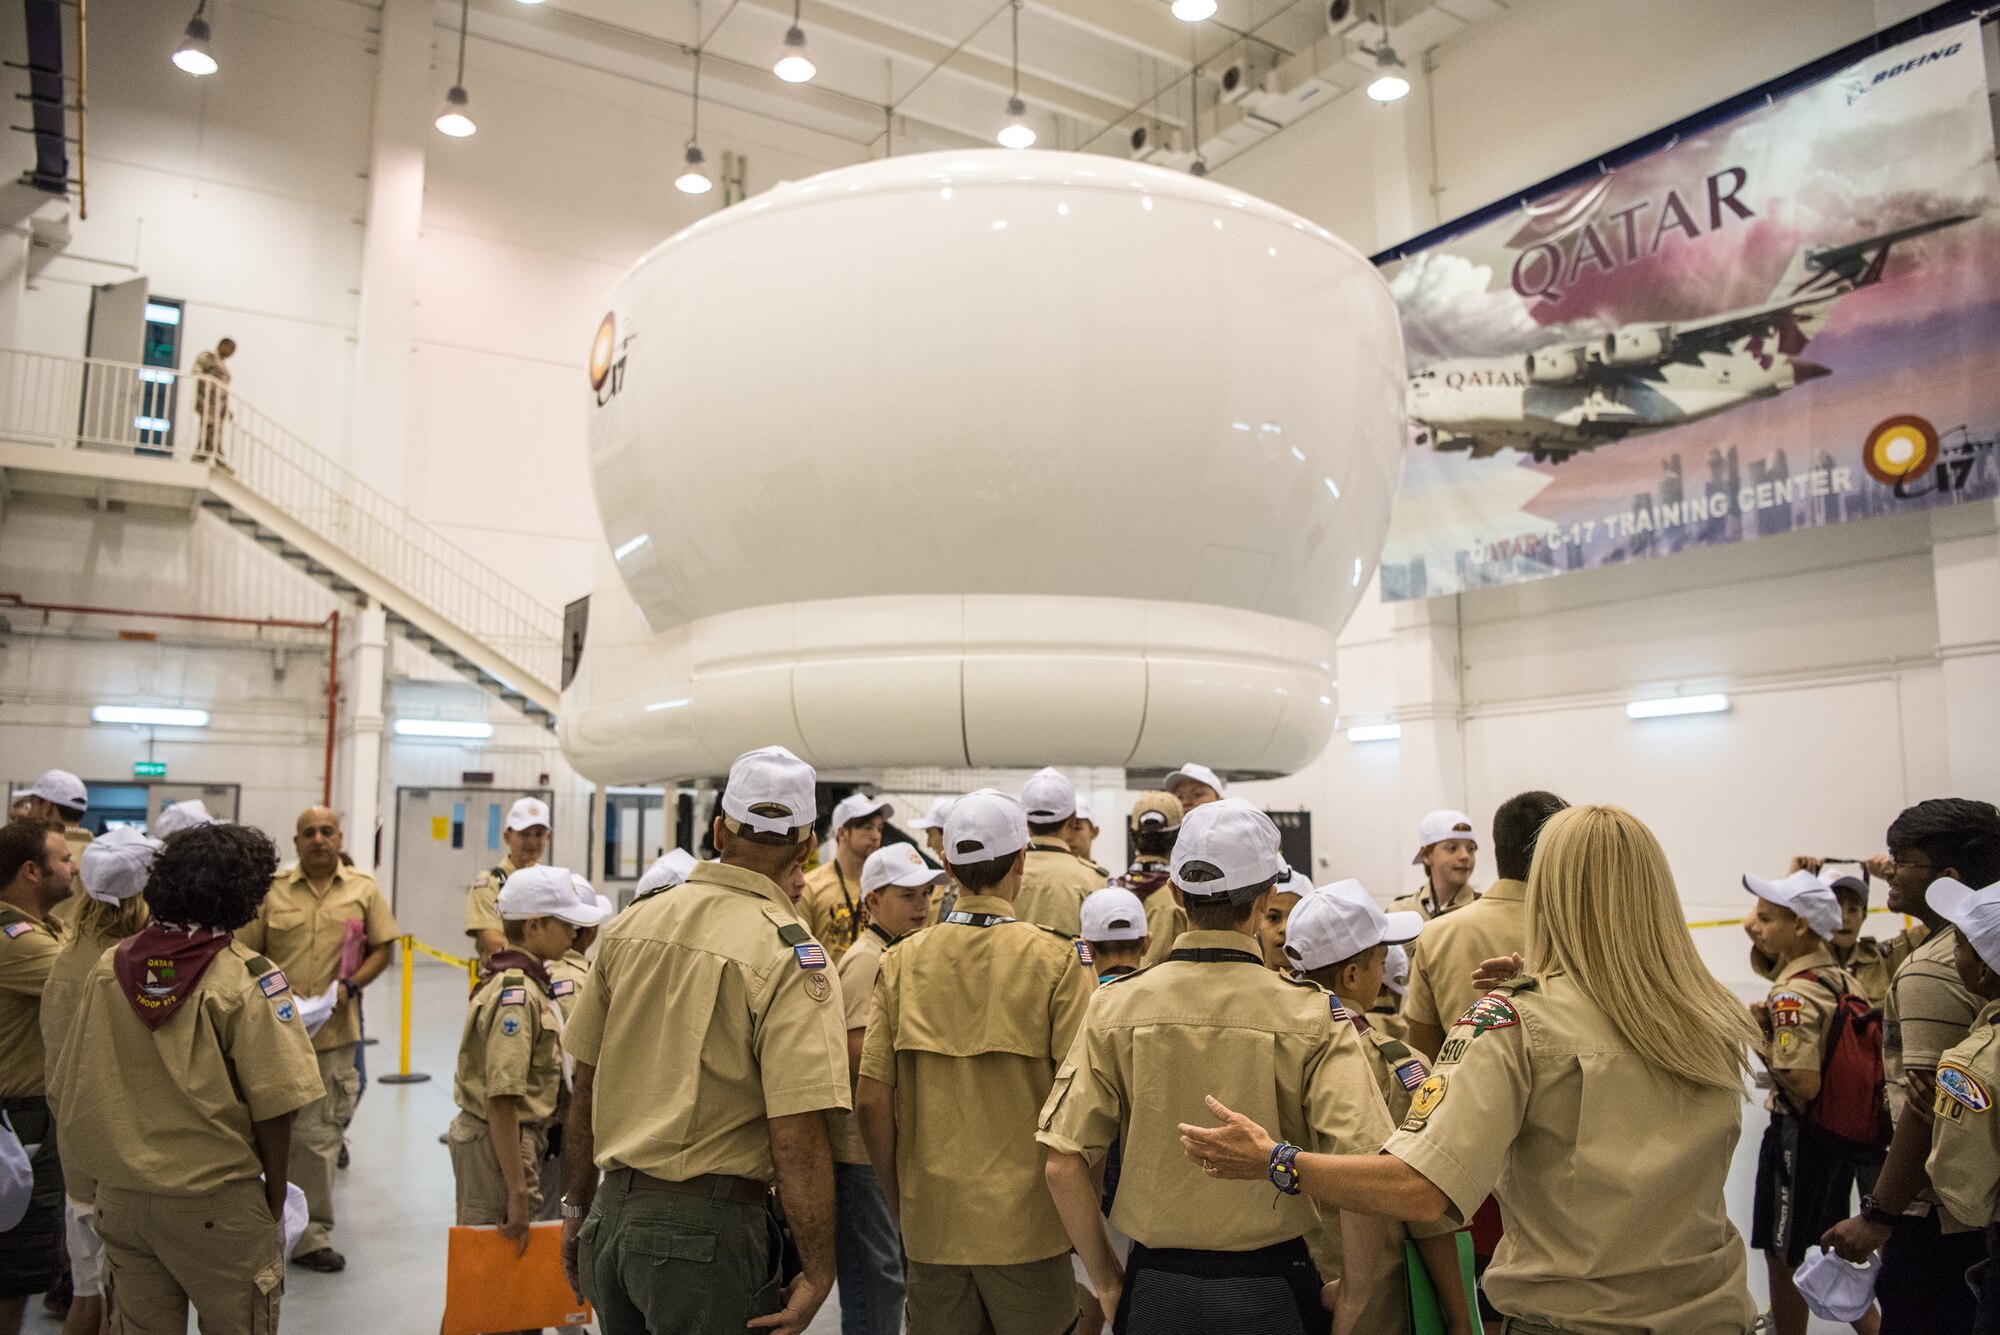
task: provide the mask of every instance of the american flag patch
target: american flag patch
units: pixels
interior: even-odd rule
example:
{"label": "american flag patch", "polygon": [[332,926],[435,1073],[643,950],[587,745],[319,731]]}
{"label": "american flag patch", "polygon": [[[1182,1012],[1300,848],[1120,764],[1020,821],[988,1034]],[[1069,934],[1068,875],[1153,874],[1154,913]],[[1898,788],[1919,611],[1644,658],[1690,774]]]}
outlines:
{"label": "american flag patch", "polygon": [[822,946],[817,942],[809,942],[793,947],[800,970],[822,970],[828,968],[828,959]]}
{"label": "american flag patch", "polygon": [[260,989],[267,998],[274,997],[286,991],[288,987],[288,983],[282,970],[275,970],[260,979],[259,984]]}
{"label": "american flag patch", "polygon": [[1085,966],[1091,966],[1094,962],[1092,953],[1089,944],[1079,938],[1075,943],[1076,950],[1081,964]]}
{"label": "american flag patch", "polygon": [[8,939],[14,939],[33,931],[33,923],[21,921],[7,924],[3,930]]}
{"label": "american flag patch", "polygon": [[1422,1085],[1428,1074],[1421,1061],[1412,1060],[1395,1067],[1395,1073],[1398,1080],[1407,1090],[1414,1091]]}
{"label": "american flag patch", "polygon": [[572,995],[575,991],[575,984],[573,980],[567,979],[554,980],[552,991],[552,997],[562,997]]}
{"label": "american flag patch", "polygon": [[498,1000],[498,1004],[504,1006],[521,1006],[526,1004],[527,994],[525,987],[510,987],[501,989]]}
{"label": "american flag patch", "polygon": [[1352,1017],[1345,1009],[1337,996],[1329,995],[1331,1017],[1336,1023],[1344,1021],[1351,1021]]}

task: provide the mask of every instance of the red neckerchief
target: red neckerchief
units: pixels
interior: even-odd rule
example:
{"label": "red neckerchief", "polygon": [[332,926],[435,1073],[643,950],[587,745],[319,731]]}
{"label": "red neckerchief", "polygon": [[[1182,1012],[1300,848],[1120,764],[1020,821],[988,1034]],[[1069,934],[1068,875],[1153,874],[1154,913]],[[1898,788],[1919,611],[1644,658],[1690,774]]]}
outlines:
{"label": "red neckerchief", "polygon": [[1125,888],[1131,891],[1144,902],[1153,892],[1167,885],[1171,878],[1170,868],[1162,864],[1147,864],[1132,867],[1121,879]]}
{"label": "red neckerchief", "polygon": [[486,979],[490,979],[510,969],[520,969],[537,983],[546,996],[552,992],[553,983],[543,962],[524,951],[510,949],[497,952],[488,958]]}
{"label": "red neckerchief", "polygon": [[154,921],[114,948],[114,972],[124,997],[149,1030],[155,1030],[168,1021],[191,994],[213,959],[226,948],[233,938],[232,932],[176,926]]}

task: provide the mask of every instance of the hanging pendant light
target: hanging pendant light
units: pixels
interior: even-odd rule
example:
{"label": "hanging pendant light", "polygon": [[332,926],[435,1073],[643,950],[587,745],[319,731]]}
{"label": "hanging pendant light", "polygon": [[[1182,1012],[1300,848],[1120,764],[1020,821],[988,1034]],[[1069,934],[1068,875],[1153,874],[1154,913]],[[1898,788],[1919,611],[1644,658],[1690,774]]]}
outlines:
{"label": "hanging pendant light", "polygon": [[1393,102],[1407,95],[1412,87],[1402,71],[1406,68],[1390,44],[1388,26],[1386,20],[1386,0],[1379,16],[1383,32],[1382,42],[1373,53],[1378,73],[1366,89],[1367,97],[1381,103]]}
{"label": "hanging pendant light", "polygon": [[704,169],[705,157],[698,143],[699,133],[700,84],[702,53],[698,47],[695,52],[695,60],[693,84],[691,133],[684,155],[684,171],[674,181],[675,188],[685,194],[696,195],[708,193],[715,184]]}
{"label": "hanging pendant light", "polygon": [[1037,140],[1036,130],[1026,121],[1026,106],[1019,93],[1020,72],[1019,51],[1019,22],[1022,0],[1012,0],[1011,9],[1012,41],[1012,91],[1007,106],[1007,120],[996,136],[999,145],[1012,149],[1025,149],[1033,146]]}
{"label": "hanging pendant light", "polygon": [[806,38],[800,23],[801,0],[795,0],[793,22],[784,39],[784,49],[772,70],[783,82],[801,84],[811,81],[817,73],[816,65],[806,52]]}
{"label": "hanging pendant light", "polygon": [[464,86],[464,68],[467,28],[469,13],[469,0],[462,0],[460,37],[455,81],[448,93],[445,107],[435,121],[436,128],[449,137],[466,138],[473,135],[477,128],[469,112],[469,97]]}
{"label": "hanging pendant light", "polygon": [[1217,0],[1173,0],[1171,11],[1176,18],[1189,23],[1197,23],[1202,22],[1214,16],[1218,9]]}
{"label": "hanging pendant light", "polygon": [[198,77],[214,74],[220,68],[210,49],[210,28],[204,17],[206,0],[200,0],[195,13],[188,23],[181,41],[172,54],[172,63],[187,74]]}

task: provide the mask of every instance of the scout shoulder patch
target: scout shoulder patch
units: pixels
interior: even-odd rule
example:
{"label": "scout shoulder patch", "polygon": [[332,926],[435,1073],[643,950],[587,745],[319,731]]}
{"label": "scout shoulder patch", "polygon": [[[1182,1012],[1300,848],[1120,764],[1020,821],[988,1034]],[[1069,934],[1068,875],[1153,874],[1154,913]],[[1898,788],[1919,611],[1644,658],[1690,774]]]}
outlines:
{"label": "scout shoulder patch", "polygon": [[277,1004],[275,1011],[277,1018],[282,1022],[289,1022],[294,1018],[296,1013],[293,1004],[289,999]]}
{"label": "scout shoulder patch", "polygon": [[269,998],[274,998],[288,990],[288,982],[282,970],[273,970],[259,979],[258,984],[262,994]]}
{"label": "scout shoulder patch", "polygon": [[1447,1039],[1441,1047],[1436,1060],[1438,1067],[1454,1064],[1461,1060],[1470,1044],[1470,1037],[1459,1036]]}
{"label": "scout shoulder patch", "polygon": [[775,912],[766,909],[766,915],[776,928],[778,937],[782,944],[795,948],[812,940],[810,931],[799,922],[782,920]]}
{"label": "scout shoulder patch", "polygon": [[265,957],[261,955],[253,955],[246,962],[247,971],[253,976],[260,976],[273,970],[275,966]]}
{"label": "scout shoulder patch", "polygon": [[832,986],[826,973],[820,970],[806,974],[804,985],[808,995],[816,1002],[825,1002],[831,994]]}
{"label": "scout shoulder patch", "polygon": [[[500,1019],[500,1028],[502,1033],[510,1037],[518,1034],[522,1027],[522,1021],[520,1016],[512,1014],[507,1014]],[[503,999],[503,1004],[511,1004],[506,1003]]]}
{"label": "scout shoulder patch", "polygon": [[1497,984],[1488,991],[1510,995],[1537,990],[1538,985],[1536,979],[1531,975],[1522,973]]}
{"label": "scout shoulder patch", "polygon": [[527,991],[525,986],[502,986],[498,996],[498,1005],[503,1006],[525,1006],[527,1001]]}
{"label": "scout shoulder patch", "polygon": [[561,997],[573,995],[577,989],[574,980],[565,978],[554,980],[551,995],[555,997]]}
{"label": "scout shoulder patch", "polygon": [[802,944],[796,944],[792,947],[799,969],[807,971],[822,971],[829,967],[829,962],[823,947],[816,941],[808,940]]}
{"label": "scout shoulder patch", "polygon": [[1401,1129],[1407,1131],[1419,1130],[1444,1100],[1447,1089],[1447,1077],[1441,1073],[1433,1073],[1421,1082],[1414,1092],[1408,1117]]}
{"label": "scout shoulder patch", "polygon": [[1337,995],[1329,993],[1329,1006],[1331,1019],[1337,1024],[1343,1022],[1352,1023],[1353,1017],[1344,1007]]}
{"label": "scout shoulder patch", "polygon": [[1074,943],[1079,962],[1086,967],[1094,965],[1094,960],[1089,944],[1085,941],[1079,938]]}
{"label": "scout shoulder patch", "polygon": [[1976,1113],[1983,1113],[1992,1107],[1992,1099],[1989,1090],[1979,1079],[1961,1067],[1950,1065],[1940,1065],[1936,1072],[1939,1106],[1948,1097],[1967,1110]]}
{"label": "scout shoulder patch", "polygon": [[5,923],[4,928],[0,928],[8,939],[15,939],[34,931],[34,923],[24,920]]}
{"label": "scout shoulder patch", "polygon": [[1480,998],[1472,1004],[1456,1023],[1460,1025],[1471,1025],[1475,1036],[1493,1030],[1516,1026],[1521,1021],[1518,1012],[1505,996],[1496,991]]}
{"label": "scout shoulder patch", "polygon": [[1789,1027],[1776,1030],[1774,1047],[1776,1056],[1788,1058],[1796,1053],[1802,1041],[1794,1028]]}
{"label": "scout shoulder patch", "polygon": [[1773,1028],[1796,1028],[1802,1025],[1806,1004],[1802,995],[1788,991],[1781,991],[1772,994],[1767,1004]]}

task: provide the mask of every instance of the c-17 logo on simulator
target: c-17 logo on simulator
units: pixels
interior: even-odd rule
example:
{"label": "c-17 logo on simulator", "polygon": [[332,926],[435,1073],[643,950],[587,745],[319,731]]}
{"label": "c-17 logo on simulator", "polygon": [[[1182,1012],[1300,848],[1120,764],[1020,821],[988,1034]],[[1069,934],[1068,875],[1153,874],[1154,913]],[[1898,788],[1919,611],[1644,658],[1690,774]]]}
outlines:
{"label": "c-17 logo on simulator", "polygon": [[1887,256],[1895,243],[1969,220],[1970,213],[1938,219],[1840,246],[1800,248],[1768,299],[1758,306],[1690,321],[1628,323],[1588,342],[1555,342],[1517,357],[1448,359],[1425,367],[1407,380],[1408,415],[1419,428],[1416,443],[1487,459],[1507,447],[1530,455],[1538,462],[1555,462],[1626,437],[1698,421],[1832,373],[1800,356],[1843,295],[1881,281]]}
{"label": "c-17 logo on simulator", "polygon": [[633,339],[629,334],[621,343],[617,335],[617,321],[615,313],[606,313],[592,341],[588,367],[589,379],[597,406],[604,406],[622,390],[626,362],[625,348]]}

